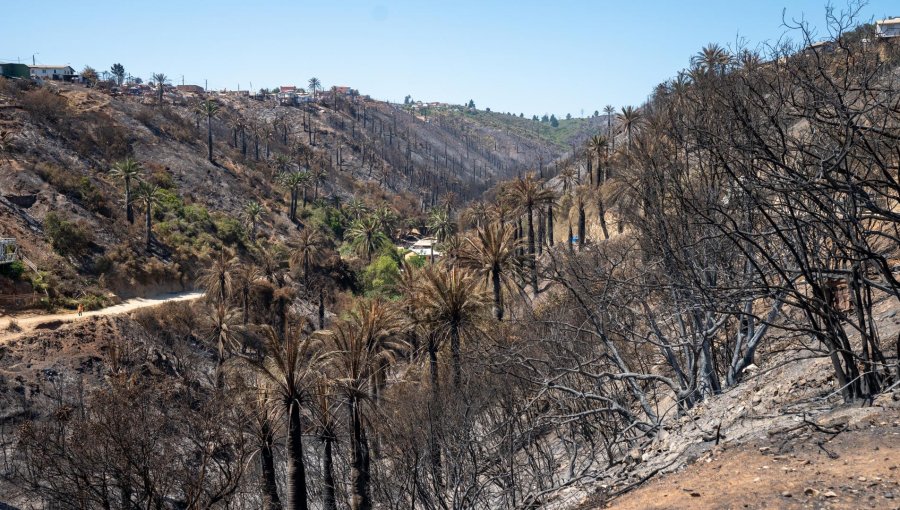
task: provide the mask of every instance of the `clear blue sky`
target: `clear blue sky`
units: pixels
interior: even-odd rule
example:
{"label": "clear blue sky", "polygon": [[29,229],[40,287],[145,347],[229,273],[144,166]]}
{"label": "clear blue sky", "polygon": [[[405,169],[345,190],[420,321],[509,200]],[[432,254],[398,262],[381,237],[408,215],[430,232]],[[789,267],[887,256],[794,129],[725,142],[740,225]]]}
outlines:
{"label": "clear blue sky", "polygon": [[[152,72],[164,72],[176,83],[203,84],[207,78],[210,88],[257,88],[293,84],[304,87],[309,77],[317,76],[325,86],[348,85],[376,98],[399,101],[408,93],[416,99],[462,103],[472,97],[479,108],[535,114],[589,114],[607,104],[618,106],[643,102],[652,87],[687,66],[690,56],[706,43],[733,44],[740,36],[755,44],[778,39],[784,32],[782,10],[786,8],[788,17],[804,18],[824,31],[826,0],[693,0],[475,1],[389,0],[300,1],[102,0],[1,0],[0,60],[30,62],[34,53],[39,64],[70,64],[79,71],[85,64],[106,71],[113,62],[121,62],[128,72],[147,79]],[[861,10],[864,21],[900,13],[898,0],[873,0]],[[846,3],[835,2],[836,10],[846,9]]]}

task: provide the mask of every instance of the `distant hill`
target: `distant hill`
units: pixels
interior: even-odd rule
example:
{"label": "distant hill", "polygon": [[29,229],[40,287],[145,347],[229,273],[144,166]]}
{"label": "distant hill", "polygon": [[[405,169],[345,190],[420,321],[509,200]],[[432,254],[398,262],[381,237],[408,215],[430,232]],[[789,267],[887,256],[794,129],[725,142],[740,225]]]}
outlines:
{"label": "distant hill", "polygon": [[[141,286],[163,286],[193,278],[200,260],[221,244],[239,246],[247,234],[243,209],[251,200],[261,203],[266,212],[256,234],[286,238],[294,226],[288,217],[290,194],[278,175],[304,170],[320,175],[308,191],[309,199],[336,205],[356,198],[373,205],[385,203],[410,222],[452,191],[460,202],[476,198],[493,185],[565,155],[568,142],[584,140],[603,121],[599,118],[562,120],[558,128],[498,113],[447,109],[425,117],[392,104],[348,94],[325,94],[316,101],[295,106],[281,106],[274,96],[252,97],[235,93],[210,93],[207,97],[219,106],[211,122],[215,164],[207,161],[207,120],[197,109],[201,96],[172,88],[166,91],[161,106],[154,90],[146,88],[142,96],[118,95],[73,84],[53,83],[40,87],[25,80],[0,80],[0,127],[5,131],[0,168],[0,235],[16,237],[25,253],[54,280],[50,285],[63,295],[74,295],[90,285],[135,294]],[[144,251],[141,207],[135,202],[137,219],[133,225],[124,220],[124,183],[110,172],[114,164],[130,156],[143,166],[139,177],[161,188],[153,220],[159,251],[151,254]],[[54,246],[52,237],[76,236],[74,246]],[[47,232],[48,219],[59,232]]]}

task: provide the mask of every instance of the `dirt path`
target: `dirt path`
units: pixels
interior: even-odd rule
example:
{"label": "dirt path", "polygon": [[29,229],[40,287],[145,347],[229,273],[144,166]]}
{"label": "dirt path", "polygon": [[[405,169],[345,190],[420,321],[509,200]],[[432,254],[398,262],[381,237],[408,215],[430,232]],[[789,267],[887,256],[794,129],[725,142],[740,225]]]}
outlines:
{"label": "dirt path", "polygon": [[[163,303],[198,299],[203,296],[203,292],[193,291],[159,294],[154,296],[130,299],[116,305],[94,311],[84,312],[80,317],[74,312],[69,312],[57,314],[43,314],[20,316],[0,315],[0,342],[4,341],[27,332],[32,331],[41,325],[56,322],[71,322],[94,316],[103,316],[120,314],[143,308],[157,306]],[[14,321],[21,330],[13,332],[8,331],[9,324]]]}

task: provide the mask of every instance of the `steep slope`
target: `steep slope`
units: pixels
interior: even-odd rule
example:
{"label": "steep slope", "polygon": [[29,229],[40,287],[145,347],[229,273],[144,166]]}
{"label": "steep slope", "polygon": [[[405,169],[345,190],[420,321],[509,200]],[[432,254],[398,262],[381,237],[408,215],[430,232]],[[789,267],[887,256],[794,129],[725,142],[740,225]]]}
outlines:
{"label": "steep slope", "polygon": [[[281,106],[273,97],[257,98],[229,93],[212,93],[207,96],[219,106],[211,122],[214,162],[206,161],[206,119],[196,109],[202,97],[167,90],[161,106],[151,90],[144,96],[118,96],[77,85],[51,84],[42,88],[26,81],[0,82],[0,126],[6,132],[0,166],[0,210],[3,226],[0,235],[15,237],[22,250],[43,272],[38,288],[60,298],[84,294],[102,296],[109,291],[122,296],[180,288],[193,277],[207,255],[223,245],[240,248],[250,233],[241,213],[248,202],[255,200],[266,210],[256,233],[285,241],[296,226],[288,217],[290,193],[277,179],[282,174],[306,169],[314,178],[303,195],[323,207],[338,207],[355,196],[371,204],[388,203],[398,216],[413,220],[451,190],[461,200],[475,198],[495,183],[533,166],[533,154],[546,152],[552,158],[560,152],[545,139],[502,131],[500,124],[483,121],[492,117],[479,114],[461,131],[456,123],[426,121],[395,106],[355,95],[323,95],[318,101],[297,106]],[[154,240],[149,252],[145,247],[144,209],[134,197],[135,222],[125,222],[124,183],[109,172],[113,164],[130,156],[142,165],[142,179],[160,188],[151,216]],[[507,150],[514,145],[526,148],[518,151]]]}

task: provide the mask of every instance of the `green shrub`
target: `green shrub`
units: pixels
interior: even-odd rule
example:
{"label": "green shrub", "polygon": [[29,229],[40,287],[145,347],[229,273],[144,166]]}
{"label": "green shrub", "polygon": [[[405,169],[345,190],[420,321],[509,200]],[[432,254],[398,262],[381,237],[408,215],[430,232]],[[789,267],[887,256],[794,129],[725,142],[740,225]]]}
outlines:
{"label": "green shrub", "polygon": [[395,258],[388,254],[382,254],[366,267],[363,272],[363,286],[367,295],[379,295],[394,296],[396,293],[396,285],[400,277],[399,267]]}
{"label": "green shrub", "polygon": [[0,265],[0,275],[4,276],[13,280],[18,280],[22,275],[25,271],[25,267],[22,261],[18,260],[11,262],[13,263]]}
{"label": "green shrub", "polygon": [[418,268],[423,268],[428,262],[427,257],[420,255],[415,255],[406,259],[409,264],[413,267]]}
{"label": "green shrub", "polygon": [[219,239],[225,244],[232,245],[236,245],[242,241],[243,237],[243,228],[239,220],[225,215],[216,215],[214,221],[216,236]]}
{"label": "green shrub", "polygon": [[81,255],[85,253],[93,242],[93,235],[85,226],[62,219],[56,212],[49,212],[44,219],[44,229],[49,239],[54,250],[61,255],[65,256],[72,255]]}
{"label": "green shrub", "polygon": [[164,220],[167,215],[171,214],[177,216],[182,216],[183,212],[184,204],[182,199],[175,191],[166,189],[160,189],[158,193],[158,200],[154,215],[158,221]]}
{"label": "green shrub", "polygon": [[333,235],[335,239],[343,239],[343,234],[347,227],[347,222],[345,216],[335,208],[331,206],[326,206],[322,207],[315,207],[308,213],[301,216],[308,219],[309,223],[314,227],[330,231]]}

